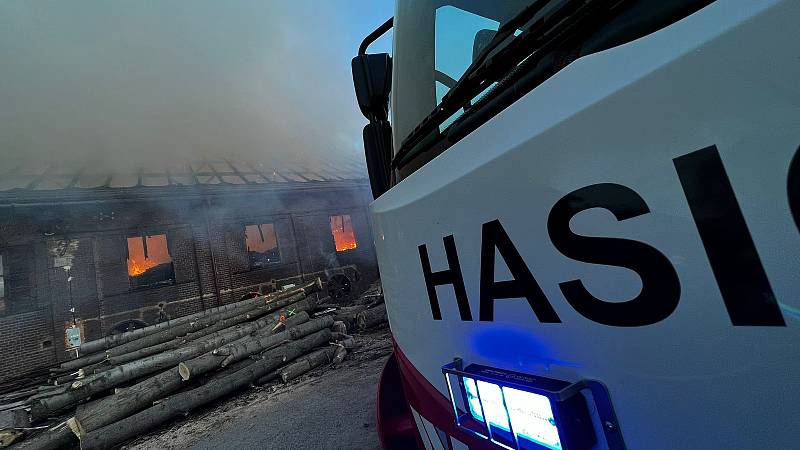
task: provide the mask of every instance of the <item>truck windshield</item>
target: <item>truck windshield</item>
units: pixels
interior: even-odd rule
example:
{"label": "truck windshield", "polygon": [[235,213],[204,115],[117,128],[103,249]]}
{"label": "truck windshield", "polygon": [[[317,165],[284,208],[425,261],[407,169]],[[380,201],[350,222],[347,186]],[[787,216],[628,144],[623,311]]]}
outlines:
{"label": "truck windshield", "polygon": [[[395,149],[418,123],[430,113],[467,70],[475,58],[491,40],[501,25],[531,3],[531,0],[503,1],[457,1],[423,0],[423,1],[398,1],[395,23],[395,82],[393,89],[395,144]],[[438,126],[441,132],[463,113],[462,108]]]}

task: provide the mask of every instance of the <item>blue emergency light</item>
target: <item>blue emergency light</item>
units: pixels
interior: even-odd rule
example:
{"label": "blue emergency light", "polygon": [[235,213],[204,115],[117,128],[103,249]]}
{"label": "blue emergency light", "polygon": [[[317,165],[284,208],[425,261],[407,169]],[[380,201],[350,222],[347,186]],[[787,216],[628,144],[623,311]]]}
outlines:
{"label": "blue emergency light", "polygon": [[[586,399],[581,391],[590,390],[595,403],[595,414],[601,424],[616,424],[616,418],[609,404],[606,388],[597,382],[584,380],[575,383],[472,364],[464,368],[460,359],[441,367],[448,387],[457,426],[495,444],[499,447],[514,450],[588,450],[598,441]],[[602,430],[609,448],[625,449],[621,436],[610,427]]]}

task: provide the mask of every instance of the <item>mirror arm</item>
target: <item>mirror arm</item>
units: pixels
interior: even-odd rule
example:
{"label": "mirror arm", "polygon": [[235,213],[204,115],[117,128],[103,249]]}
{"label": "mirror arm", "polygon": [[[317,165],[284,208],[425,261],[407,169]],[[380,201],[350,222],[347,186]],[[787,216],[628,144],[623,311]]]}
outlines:
{"label": "mirror arm", "polygon": [[392,28],[393,24],[393,18],[394,17],[390,18],[384,23],[371,33],[365,37],[359,47],[358,52],[359,55],[364,55],[369,45],[375,41],[387,31]]}

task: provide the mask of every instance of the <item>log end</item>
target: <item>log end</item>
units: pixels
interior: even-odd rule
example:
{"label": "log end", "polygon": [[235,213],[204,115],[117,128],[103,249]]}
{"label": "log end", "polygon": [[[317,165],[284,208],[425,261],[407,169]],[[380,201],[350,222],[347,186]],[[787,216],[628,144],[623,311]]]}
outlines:
{"label": "log end", "polygon": [[180,362],[178,366],[178,370],[181,377],[183,381],[185,381],[189,380],[191,375],[189,367],[183,362]]}
{"label": "log end", "polygon": [[334,321],[332,325],[332,331],[344,334],[348,333],[347,332],[347,328],[346,324],[342,321]]}
{"label": "log end", "polygon": [[321,291],[323,287],[323,285],[322,281],[320,277],[317,277],[315,284],[319,292],[320,291]]}
{"label": "log end", "polygon": [[359,330],[360,331],[364,331],[368,328],[366,316],[364,312],[360,312],[356,317],[357,326]]}
{"label": "log end", "polygon": [[285,323],[286,322],[280,321],[272,328],[271,333],[276,333],[282,331],[286,328]]}
{"label": "log end", "polygon": [[21,431],[10,429],[0,430],[0,448],[5,448],[10,446],[14,443],[24,438],[24,433]]}
{"label": "log end", "polygon": [[80,424],[80,423],[75,416],[67,420],[67,425],[72,432],[81,440],[86,433],[85,430]]}

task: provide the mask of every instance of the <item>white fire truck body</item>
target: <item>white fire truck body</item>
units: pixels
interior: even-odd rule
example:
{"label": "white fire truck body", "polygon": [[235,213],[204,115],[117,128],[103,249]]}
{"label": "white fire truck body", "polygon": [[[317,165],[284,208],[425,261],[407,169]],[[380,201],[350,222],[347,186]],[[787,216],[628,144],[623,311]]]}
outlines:
{"label": "white fire truck body", "polygon": [[[428,448],[501,448],[487,436],[472,436],[441,411],[456,393],[447,383],[441,367],[453,361],[565,381],[595,380],[604,386],[616,420],[605,420],[593,395],[584,392],[597,442],[591,448],[666,449],[734,449],[795,448],[800,437],[800,229],[800,154],[800,2],[789,0],[720,0],[641,38],[576,59],[381,194],[370,208],[400,378],[423,445]],[[396,10],[392,112],[395,153],[415,124],[404,109],[414,107],[405,64],[414,54],[402,44],[406,3]],[[491,414],[485,397],[483,413]]]}

